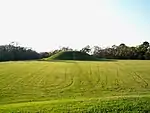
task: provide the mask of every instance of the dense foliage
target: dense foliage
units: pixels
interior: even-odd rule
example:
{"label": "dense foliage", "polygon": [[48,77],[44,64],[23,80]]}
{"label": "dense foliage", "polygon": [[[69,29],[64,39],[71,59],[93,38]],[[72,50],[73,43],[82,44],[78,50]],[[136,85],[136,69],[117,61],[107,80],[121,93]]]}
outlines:
{"label": "dense foliage", "polygon": [[9,61],[24,60],[31,60],[40,58],[40,54],[35,51],[34,51],[31,49],[19,46],[17,46],[13,44],[8,44],[10,45],[1,45],[0,48],[0,61]]}
{"label": "dense foliage", "polygon": [[117,59],[139,59],[143,60],[146,59],[150,59],[150,44],[147,42],[142,42],[144,43],[140,45],[135,47],[131,47],[127,46],[124,44],[120,44],[119,46],[113,45],[112,47],[108,48],[104,48],[104,49],[100,47],[96,46],[94,48],[93,55],[100,58],[104,58]]}

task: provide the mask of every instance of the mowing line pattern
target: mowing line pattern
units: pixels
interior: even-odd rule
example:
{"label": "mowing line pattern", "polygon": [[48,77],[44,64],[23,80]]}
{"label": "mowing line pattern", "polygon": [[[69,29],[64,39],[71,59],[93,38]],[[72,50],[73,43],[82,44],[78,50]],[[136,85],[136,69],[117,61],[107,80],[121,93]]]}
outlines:
{"label": "mowing line pattern", "polygon": [[[150,62],[134,61],[101,62],[97,62],[87,61],[83,62],[77,61],[46,62],[38,61],[29,61],[25,62],[12,62],[0,63],[0,78],[0,105],[7,104],[26,102],[51,101],[62,99],[70,99],[88,98],[86,99],[93,98],[99,98],[116,96],[137,95],[141,94],[141,95],[150,93],[150,88],[149,84],[150,80],[150,70],[144,66],[150,64]],[[138,62],[139,66],[134,62]]]}

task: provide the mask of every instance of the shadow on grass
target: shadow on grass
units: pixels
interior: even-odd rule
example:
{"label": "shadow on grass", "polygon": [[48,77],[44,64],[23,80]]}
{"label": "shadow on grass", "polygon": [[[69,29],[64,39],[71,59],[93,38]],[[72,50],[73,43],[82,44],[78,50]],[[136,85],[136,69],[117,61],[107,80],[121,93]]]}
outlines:
{"label": "shadow on grass", "polygon": [[70,63],[74,63],[76,61],[80,61],[83,62],[81,61],[85,62],[83,61],[94,62],[92,61],[97,62],[117,62],[119,60],[111,59],[104,59],[90,60],[41,60],[43,59],[37,61],[39,61],[52,62],[61,62]]}

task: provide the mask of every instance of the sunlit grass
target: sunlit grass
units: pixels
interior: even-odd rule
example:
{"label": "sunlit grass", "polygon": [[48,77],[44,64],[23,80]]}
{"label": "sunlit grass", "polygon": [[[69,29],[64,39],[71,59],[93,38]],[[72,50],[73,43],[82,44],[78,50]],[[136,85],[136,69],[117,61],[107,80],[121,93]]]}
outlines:
{"label": "sunlit grass", "polygon": [[[60,112],[64,110],[64,112],[83,112],[97,112],[100,110],[109,110],[109,112],[115,112],[115,110],[122,109],[123,112],[131,110],[128,108],[131,108],[135,111],[142,109],[149,110],[149,106],[150,101],[149,97],[150,89],[149,82],[150,84],[150,71],[149,64],[150,66],[150,61],[130,61],[132,60],[125,61],[104,61],[94,62],[90,61],[88,62],[78,61],[44,62],[40,61],[20,62],[6,62],[0,63],[0,111],[15,112],[19,111],[26,112],[24,111],[33,112],[39,112],[39,110],[45,110],[45,112]],[[147,103],[147,107],[143,104],[140,105],[139,103]],[[122,97],[127,98],[122,100]],[[106,99],[108,98],[114,98],[112,99]],[[95,109],[97,111],[91,111]],[[122,105],[125,109],[123,110]],[[113,97],[120,97],[116,98]]]}

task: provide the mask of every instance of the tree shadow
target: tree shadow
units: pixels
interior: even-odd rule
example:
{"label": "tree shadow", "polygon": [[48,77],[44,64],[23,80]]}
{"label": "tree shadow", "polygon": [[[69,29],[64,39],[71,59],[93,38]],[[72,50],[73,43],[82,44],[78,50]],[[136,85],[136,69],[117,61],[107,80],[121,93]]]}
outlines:
{"label": "tree shadow", "polygon": [[103,62],[101,61],[108,62],[117,62],[119,60],[113,59],[100,59],[97,61]]}
{"label": "tree shadow", "polygon": [[79,62],[77,61],[85,62],[83,61],[94,62],[92,61],[97,62],[117,62],[119,60],[111,59],[99,59],[95,60],[37,60],[39,61],[52,62],[61,62],[70,63],[74,63],[75,61]]}

